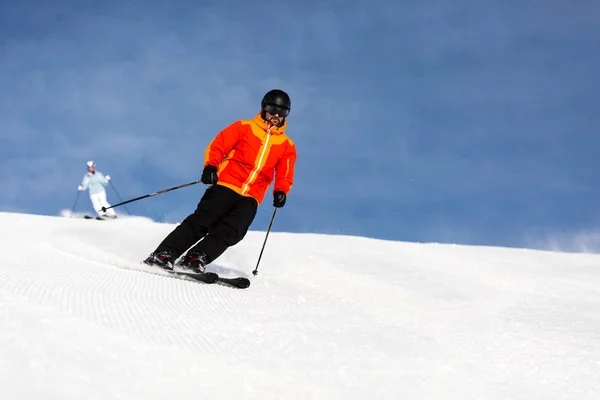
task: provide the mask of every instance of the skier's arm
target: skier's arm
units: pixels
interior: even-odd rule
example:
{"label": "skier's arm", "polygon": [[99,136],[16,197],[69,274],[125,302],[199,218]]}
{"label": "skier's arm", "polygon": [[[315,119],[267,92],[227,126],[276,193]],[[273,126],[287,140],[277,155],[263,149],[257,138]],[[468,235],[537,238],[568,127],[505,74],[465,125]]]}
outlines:
{"label": "skier's arm", "polygon": [[275,169],[276,175],[274,188],[273,192],[282,191],[287,194],[293,185],[294,179],[296,156],[296,149],[294,143],[288,142],[287,150],[277,164]]}
{"label": "skier's arm", "polygon": [[104,175],[101,172],[97,171],[96,170],[96,174],[95,174],[100,183],[104,186],[108,185],[108,181]]}
{"label": "skier's arm", "polygon": [[80,185],[83,188],[80,190],[86,190],[88,187],[89,181],[89,177],[86,175],[85,175]]}
{"label": "skier's arm", "polygon": [[205,152],[204,167],[211,165],[218,167],[223,159],[227,156],[238,142],[240,137],[240,130],[243,129],[242,125],[240,121],[236,121],[236,122],[227,127],[218,134],[208,146]]}

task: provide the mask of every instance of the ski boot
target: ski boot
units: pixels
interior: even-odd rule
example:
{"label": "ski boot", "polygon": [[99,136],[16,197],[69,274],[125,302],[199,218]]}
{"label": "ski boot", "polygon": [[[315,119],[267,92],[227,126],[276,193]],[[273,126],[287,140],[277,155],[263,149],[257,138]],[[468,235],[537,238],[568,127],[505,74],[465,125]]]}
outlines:
{"label": "ski boot", "polygon": [[189,269],[195,272],[200,273],[206,273],[206,266],[208,262],[207,256],[203,253],[199,252],[192,252],[187,254],[186,254],[177,265],[185,269]]}
{"label": "ski boot", "polygon": [[155,251],[147,258],[143,262],[148,265],[157,266],[164,268],[164,269],[173,270],[174,262],[176,258],[171,252],[167,251]]}

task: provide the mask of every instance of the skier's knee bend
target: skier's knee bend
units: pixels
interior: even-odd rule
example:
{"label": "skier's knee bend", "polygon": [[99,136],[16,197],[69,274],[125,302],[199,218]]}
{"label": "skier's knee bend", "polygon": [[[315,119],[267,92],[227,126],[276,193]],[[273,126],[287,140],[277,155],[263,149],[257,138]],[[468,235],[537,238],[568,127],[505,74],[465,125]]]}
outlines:
{"label": "skier's knee bend", "polygon": [[223,243],[229,247],[233,246],[240,242],[244,237],[247,231],[241,231],[238,229],[225,222],[218,226],[216,230],[215,234]]}
{"label": "skier's knee bend", "polygon": [[205,232],[208,230],[208,226],[203,217],[203,216],[195,212],[186,217],[183,222],[188,223],[194,228],[194,230],[201,232]]}

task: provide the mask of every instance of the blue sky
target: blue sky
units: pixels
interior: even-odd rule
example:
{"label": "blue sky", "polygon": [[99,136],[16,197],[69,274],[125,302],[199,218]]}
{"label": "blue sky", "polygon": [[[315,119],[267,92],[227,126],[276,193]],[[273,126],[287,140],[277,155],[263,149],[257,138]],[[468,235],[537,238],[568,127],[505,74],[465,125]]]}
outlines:
{"label": "blue sky", "polygon": [[[285,208],[279,213],[273,229],[280,231],[349,234],[396,240],[528,247],[552,238],[591,235],[600,224],[599,128],[600,124],[600,5],[597,1],[461,0],[302,1],[267,2],[217,1],[32,1],[0,2],[0,210],[54,215],[73,206],[87,159],[96,160],[99,170],[112,176],[114,185],[108,189],[108,199],[113,203],[200,179],[205,147],[222,127],[257,114],[263,93],[275,87],[288,91],[294,105],[288,120],[288,132],[298,147],[297,180]],[[198,185],[126,205],[129,212],[167,222],[182,220],[195,206],[206,187]],[[251,229],[266,229],[272,209],[268,196]],[[76,211],[92,210],[89,199],[80,197]]]}

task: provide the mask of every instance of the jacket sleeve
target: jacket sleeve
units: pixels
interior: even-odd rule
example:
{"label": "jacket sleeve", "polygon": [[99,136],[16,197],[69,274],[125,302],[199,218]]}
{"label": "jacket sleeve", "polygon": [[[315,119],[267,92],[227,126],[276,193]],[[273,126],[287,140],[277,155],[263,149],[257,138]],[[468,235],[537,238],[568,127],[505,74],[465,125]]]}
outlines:
{"label": "jacket sleeve", "polygon": [[239,141],[240,137],[240,132],[242,128],[242,125],[240,121],[236,121],[236,122],[227,127],[218,134],[208,146],[205,152],[204,167],[211,165],[218,167],[223,159],[227,156]]}
{"label": "jacket sleeve", "polygon": [[274,188],[274,192],[280,190],[287,194],[293,185],[294,179],[296,156],[296,148],[294,143],[288,142],[287,150],[286,151],[278,162],[275,169],[276,174]]}
{"label": "jacket sleeve", "polygon": [[81,190],[86,190],[88,188],[89,182],[89,178],[87,174],[85,174],[81,182],[81,186],[84,188]]}
{"label": "jacket sleeve", "polygon": [[96,171],[96,174],[97,178],[102,185],[105,186],[109,183],[108,182],[103,174],[98,171]]}

